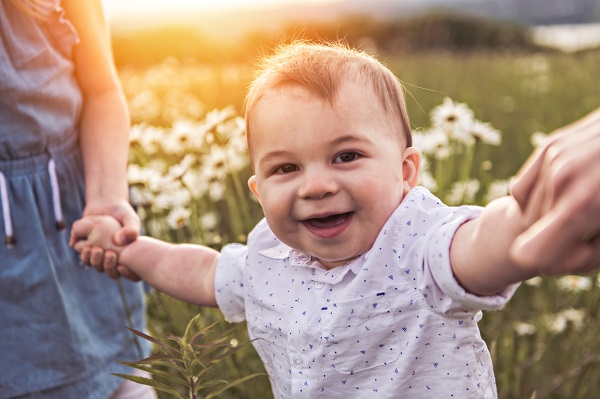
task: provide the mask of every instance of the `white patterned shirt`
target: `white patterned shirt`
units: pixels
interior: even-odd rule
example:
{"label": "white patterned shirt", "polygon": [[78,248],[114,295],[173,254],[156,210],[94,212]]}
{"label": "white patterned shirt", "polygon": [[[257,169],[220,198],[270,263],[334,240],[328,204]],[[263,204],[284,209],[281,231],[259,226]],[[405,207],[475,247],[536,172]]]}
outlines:
{"label": "white patterned shirt", "polygon": [[514,293],[516,285],[495,296],[481,297],[466,292],[455,279],[450,266],[449,248],[456,229],[463,223],[480,215],[481,208],[473,206],[447,207],[423,187],[417,187],[409,192],[387,222],[369,251],[345,265],[327,270],[311,257],[292,249],[279,241],[263,219],[249,235],[248,245],[230,244],[223,248],[216,273],[216,294],[219,307],[227,320],[235,322],[246,320],[251,339],[267,370],[275,398],[461,398],[497,398],[496,387],[490,355],[477,326],[482,310],[502,308]]}

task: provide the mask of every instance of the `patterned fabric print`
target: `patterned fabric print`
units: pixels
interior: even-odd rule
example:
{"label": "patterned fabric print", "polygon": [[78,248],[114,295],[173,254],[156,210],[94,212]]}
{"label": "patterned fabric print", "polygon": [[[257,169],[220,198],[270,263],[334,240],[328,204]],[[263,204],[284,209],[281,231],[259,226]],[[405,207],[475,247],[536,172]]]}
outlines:
{"label": "patterned fabric print", "polygon": [[500,309],[514,293],[516,285],[495,296],[479,297],[466,293],[453,277],[449,261],[449,247],[455,231],[462,223],[479,215],[480,207],[449,208],[423,188],[415,188],[409,193],[384,227],[371,250],[348,264],[329,270],[322,269],[317,261],[280,243],[263,220],[250,235],[248,247],[235,244],[223,249],[216,276],[217,301],[225,317],[231,321],[247,321],[251,338],[267,369],[275,398],[337,398],[347,395],[353,398],[497,398],[490,355],[477,327],[483,309]]}

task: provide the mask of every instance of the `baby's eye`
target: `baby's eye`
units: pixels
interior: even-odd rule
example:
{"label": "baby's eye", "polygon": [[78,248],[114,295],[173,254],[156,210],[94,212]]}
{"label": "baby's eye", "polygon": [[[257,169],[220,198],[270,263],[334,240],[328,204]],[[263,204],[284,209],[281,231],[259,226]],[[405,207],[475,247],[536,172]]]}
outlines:
{"label": "baby's eye", "polygon": [[290,164],[286,164],[280,166],[274,170],[274,174],[285,174],[293,172],[298,170],[298,168],[296,165]]}
{"label": "baby's eye", "polygon": [[352,162],[358,159],[360,156],[358,153],[354,152],[344,152],[339,155],[334,159],[334,163],[345,163]]}

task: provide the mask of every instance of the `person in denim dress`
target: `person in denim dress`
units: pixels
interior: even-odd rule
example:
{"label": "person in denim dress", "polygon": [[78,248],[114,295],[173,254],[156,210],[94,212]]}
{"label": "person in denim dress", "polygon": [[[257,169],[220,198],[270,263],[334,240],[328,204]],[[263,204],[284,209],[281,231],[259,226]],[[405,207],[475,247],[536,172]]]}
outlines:
{"label": "person in denim dress", "polygon": [[[107,31],[99,1],[19,0],[0,0],[0,398],[126,398],[120,393],[127,388],[112,372],[128,373],[132,370],[117,361],[138,359],[149,351],[147,345],[138,349],[130,333],[124,328],[128,323],[118,284],[108,276],[93,273],[79,263],[79,256],[68,246],[71,224],[83,215],[104,214],[116,217],[123,227],[115,237],[116,242],[136,238],[139,228],[139,220],[129,203],[126,177],[129,119],[125,101],[112,62]],[[143,285],[123,280],[124,293],[135,329],[145,329]],[[136,398],[154,397],[154,392],[147,391],[128,394]]]}

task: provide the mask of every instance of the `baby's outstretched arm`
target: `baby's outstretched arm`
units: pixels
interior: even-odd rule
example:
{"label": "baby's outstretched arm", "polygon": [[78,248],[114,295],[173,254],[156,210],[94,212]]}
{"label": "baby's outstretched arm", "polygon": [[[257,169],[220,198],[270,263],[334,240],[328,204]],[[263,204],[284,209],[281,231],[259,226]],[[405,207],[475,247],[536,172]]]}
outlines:
{"label": "baby's outstretched arm", "polygon": [[513,261],[510,256],[510,249],[516,239],[527,227],[525,219],[517,202],[513,197],[503,197],[492,202],[486,206],[479,218],[468,221],[458,228],[452,241],[450,253],[451,264],[454,275],[461,285],[469,292],[479,295],[492,295],[500,292],[510,285],[538,275],[539,271],[529,269]]}
{"label": "baby's outstretched arm", "polygon": [[[94,216],[81,219],[74,224],[72,230],[72,245],[75,250],[80,250],[87,246],[97,246],[114,251],[118,256],[118,263],[158,290],[176,298],[184,301],[202,306],[217,306],[214,286],[216,268],[219,252],[205,246],[186,244],[172,244],[148,237],[141,237],[126,246],[116,246],[112,241],[113,234],[121,225],[113,218],[105,216]],[[120,274],[125,270],[119,270]]]}
{"label": "baby's outstretched arm", "polygon": [[600,185],[600,108],[586,117],[558,131],[552,135],[548,143],[533,155],[520,172],[512,189],[513,196],[494,201],[486,207],[480,218],[467,222],[457,230],[451,249],[451,261],[454,274],[464,288],[476,294],[488,295],[499,292],[508,285],[538,275],[558,275],[588,272],[600,266],[600,198],[597,192]]}

